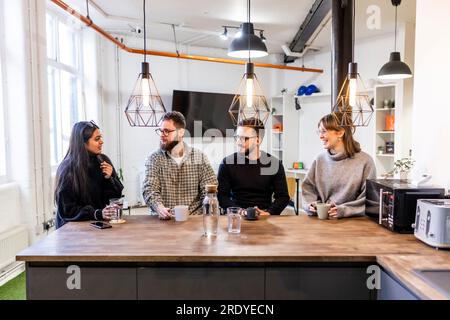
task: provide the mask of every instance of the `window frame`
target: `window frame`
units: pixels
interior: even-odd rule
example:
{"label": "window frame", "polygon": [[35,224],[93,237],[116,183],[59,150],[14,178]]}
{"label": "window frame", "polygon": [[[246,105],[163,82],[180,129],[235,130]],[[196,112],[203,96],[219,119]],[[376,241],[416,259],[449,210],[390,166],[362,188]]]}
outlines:
{"label": "window frame", "polygon": [[[52,19],[53,31],[54,58],[50,58],[47,52],[47,84],[50,87],[49,77],[51,69],[53,73],[53,83],[58,83],[60,86],[54,86],[52,91],[53,97],[48,99],[49,116],[53,114],[56,119],[52,119],[50,124],[56,134],[53,142],[50,139],[52,139],[51,130],[49,133],[50,151],[50,159],[52,174],[55,174],[61,160],[54,165],[53,153],[59,158],[64,141],[62,134],[63,130],[62,115],[61,108],[58,108],[58,103],[61,107],[61,95],[62,87],[61,82],[62,76],[62,72],[65,72],[76,79],[78,108],[77,109],[78,121],[86,115],[86,105],[84,97],[85,93],[85,82],[83,70],[83,31],[67,23],[67,16],[63,15],[47,6],[46,15],[46,20],[48,15]],[[76,38],[75,42],[76,67],[61,63],[59,34],[60,28],[58,23],[61,23],[74,32]],[[56,149],[52,151],[52,142]],[[47,94],[51,93],[49,87]]]}
{"label": "window frame", "polygon": [[0,185],[10,182],[11,164],[11,160],[9,156],[9,128],[8,117],[7,92],[6,88],[7,80],[7,75],[5,65],[6,50],[4,42],[5,36],[4,15],[3,4],[0,4],[0,22],[0,83],[1,99],[0,104],[2,105],[3,119],[3,127],[5,154],[5,174],[0,175]]}

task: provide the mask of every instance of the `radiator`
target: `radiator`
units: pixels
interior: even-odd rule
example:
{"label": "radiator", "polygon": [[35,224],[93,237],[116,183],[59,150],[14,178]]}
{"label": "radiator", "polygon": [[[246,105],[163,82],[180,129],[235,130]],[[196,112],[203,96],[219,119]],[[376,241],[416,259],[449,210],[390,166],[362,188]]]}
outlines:
{"label": "radiator", "polygon": [[0,234],[0,270],[15,261],[15,257],[17,253],[24,249],[28,246],[28,231],[25,225],[21,225],[11,229]]}

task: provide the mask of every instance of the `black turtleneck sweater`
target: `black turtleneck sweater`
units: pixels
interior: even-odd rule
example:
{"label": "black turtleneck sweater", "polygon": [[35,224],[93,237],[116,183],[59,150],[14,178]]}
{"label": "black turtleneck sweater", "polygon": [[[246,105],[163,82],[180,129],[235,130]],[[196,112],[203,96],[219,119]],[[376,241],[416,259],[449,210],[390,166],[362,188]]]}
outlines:
{"label": "black turtleneck sweater", "polygon": [[[100,167],[100,164],[95,155],[91,155],[89,159],[88,172],[88,190],[83,191],[90,195],[90,201],[82,200],[82,197],[74,191],[73,186],[64,182],[60,192],[56,194],[57,213],[56,218],[56,227],[57,229],[69,221],[102,220],[102,209],[109,204],[109,200],[115,198],[120,198],[122,194],[123,186],[118,177],[114,169],[110,179],[106,179]],[[65,159],[57,170],[63,173],[68,171],[63,169],[67,164]],[[112,165],[111,161],[107,156],[102,155],[105,161]],[[59,177],[64,181],[64,176]]]}
{"label": "black turtleneck sweater", "polygon": [[261,156],[257,161],[252,161],[238,153],[234,153],[223,160],[219,168],[218,177],[219,184],[218,191],[218,197],[220,205],[224,210],[229,207],[238,207],[245,208],[257,206],[259,208],[268,212],[273,215],[279,215],[289,203],[289,196],[284,168],[281,162],[277,158],[261,151]]}

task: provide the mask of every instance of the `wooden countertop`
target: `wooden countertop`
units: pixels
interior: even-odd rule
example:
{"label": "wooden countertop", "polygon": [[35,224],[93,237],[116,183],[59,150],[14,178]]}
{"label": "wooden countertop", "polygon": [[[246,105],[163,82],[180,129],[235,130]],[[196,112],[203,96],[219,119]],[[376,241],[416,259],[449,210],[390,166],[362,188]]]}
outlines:
{"label": "wooden countertop", "polygon": [[419,268],[450,268],[450,251],[438,251],[417,240],[413,235],[397,234],[381,227],[366,217],[323,221],[305,215],[295,216],[278,216],[264,217],[257,221],[242,221],[242,230],[240,235],[227,234],[226,230],[227,220],[225,216],[220,217],[218,238],[207,238],[202,235],[202,216],[190,216],[187,222],[163,221],[154,216],[125,216],[126,223],[102,230],[91,227],[88,222],[74,222],[66,225],[17,255],[17,260],[31,262],[377,262],[407,284],[421,298],[445,298],[442,294],[425,284],[412,270]]}

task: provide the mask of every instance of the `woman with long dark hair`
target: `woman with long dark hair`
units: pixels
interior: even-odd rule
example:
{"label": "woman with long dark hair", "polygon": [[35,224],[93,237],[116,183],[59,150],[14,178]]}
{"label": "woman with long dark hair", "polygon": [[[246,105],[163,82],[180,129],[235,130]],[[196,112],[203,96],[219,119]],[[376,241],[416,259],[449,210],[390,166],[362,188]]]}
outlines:
{"label": "woman with long dark hair", "polygon": [[94,220],[109,220],[115,209],[109,206],[109,200],[113,198],[120,198],[123,190],[123,186],[118,177],[110,160],[107,156],[102,154],[103,139],[98,126],[93,122],[82,121],[75,124],[73,127],[70,139],[68,152],[58,168],[56,176],[55,191],[55,201],[57,206],[56,225],[56,229],[62,226],[67,222],[71,221]]}
{"label": "woman with long dark hair", "polygon": [[331,204],[331,208],[328,213],[331,218],[338,218],[363,215],[365,211],[365,201],[366,179],[371,179],[376,177],[376,170],[375,165],[370,155],[362,151],[360,145],[353,137],[354,128],[349,126],[341,126],[339,116],[334,113],[325,116],[318,122],[318,133],[321,140],[326,151],[320,154],[313,163],[302,185],[302,193],[303,207],[308,213],[312,215],[316,214],[316,204],[319,202]]}

